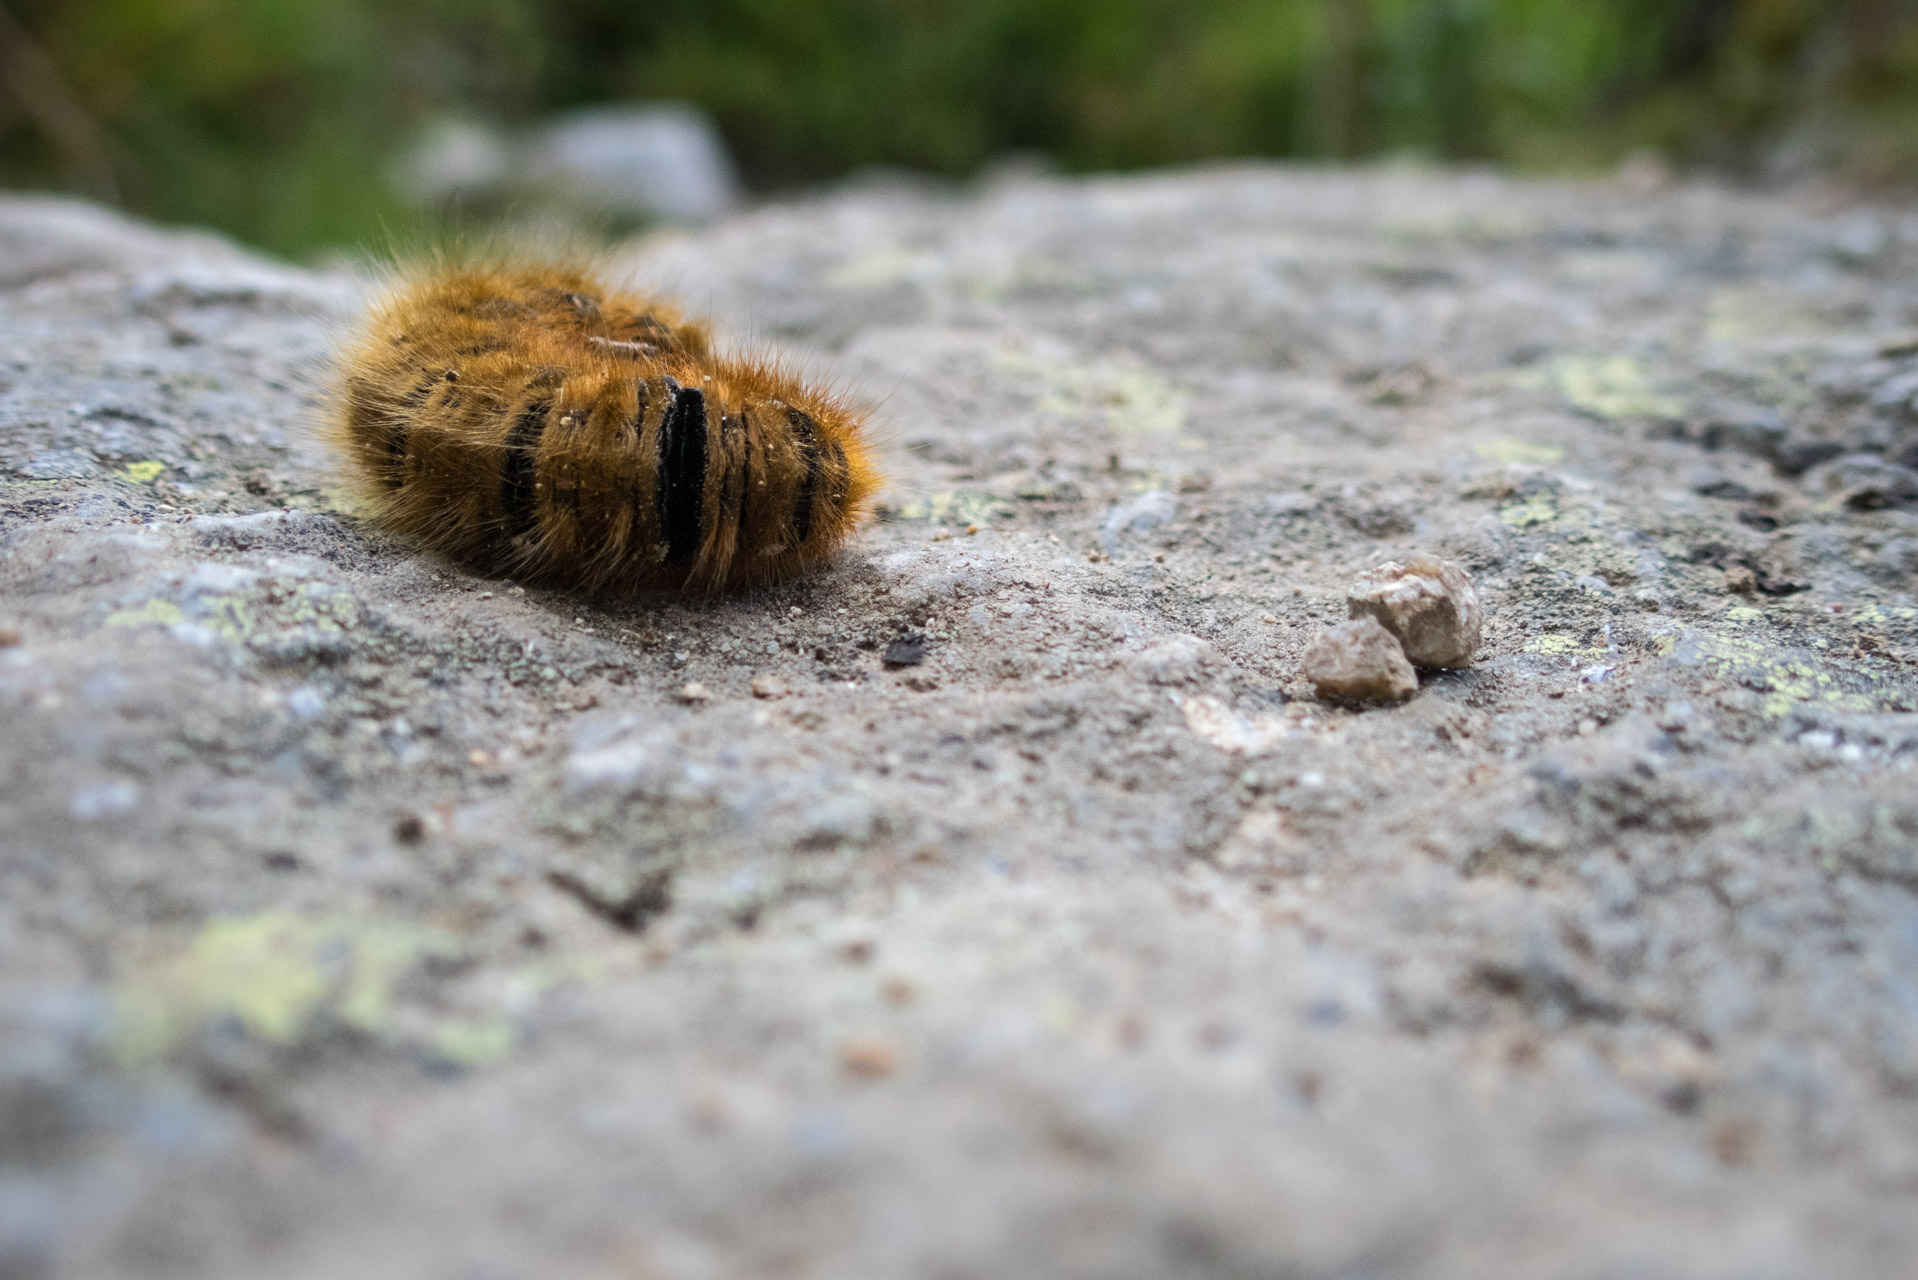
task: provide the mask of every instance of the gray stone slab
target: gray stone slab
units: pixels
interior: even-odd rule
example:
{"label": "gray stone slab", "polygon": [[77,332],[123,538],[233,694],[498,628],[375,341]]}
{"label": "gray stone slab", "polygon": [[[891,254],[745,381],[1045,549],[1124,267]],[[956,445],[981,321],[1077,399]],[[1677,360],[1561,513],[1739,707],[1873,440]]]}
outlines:
{"label": "gray stone slab", "polygon": [[[960,193],[866,184],[633,246],[619,266],[865,398],[889,479],[881,518],[826,573],[737,598],[583,599],[480,578],[397,544],[356,518],[311,430],[325,414],[326,356],[367,295],[364,281],[265,264],[209,237],[157,231],[61,201],[0,201],[0,1276],[1029,1276],[1760,1277],[1908,1275],[1918,1238],[1918,686],[1913,507],[1896,483],[1915,436],[1903,383],[1918,374],[1918,226],[1890,211],[1684,185],[1659,191],[1393,169],[1347,172],[1246,167],[1093,181],[1020,180]],[[1361,569],[1427,552],[1468,565],[1487,611],[1483,653],[1397,707],[1352,711],[1313,702],[1297,663]]]}

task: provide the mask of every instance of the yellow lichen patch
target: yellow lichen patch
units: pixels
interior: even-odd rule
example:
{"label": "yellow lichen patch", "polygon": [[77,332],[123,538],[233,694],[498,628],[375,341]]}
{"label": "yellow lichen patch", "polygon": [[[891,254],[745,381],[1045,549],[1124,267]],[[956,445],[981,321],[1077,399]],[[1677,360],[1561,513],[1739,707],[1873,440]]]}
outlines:
{"label": "yellow lichen patch", "polygon": [[1802,292],[1771,285],[1730,287],[1716,291],[1710,299],[1705,334],[1709,341],[1730,343],[1812,341],[1825,340],[1835,333],[1857,330],[1861,327],[1856,320]]}
{"label": "yellow lichen patch", "polygon": [[953,491],[945,491],[926,498],[904,503],[898,509],[899,518],[957,525],[984,525],[1011,515],[1010,505],[988,494]]}
{"label": "yellow lichen patch", "polygon": [[121,468],[120,473],[127,480],[136,484],[147,484],[158,478],[165,471],[165,463],[155,460],[144,460],[128,464]]}
{"label": "yellow lichen patch", "polygon": [[927,250],[913,250],[897,246],[883,246],[851,256],[825,275],[824,282],[830,288],[852,292],[883,290],[903,285],[943,287],[983,301],[999,301],[1016,282],[1040,288],[1070,283],[1056,263],[1038,262],[1021,264],[1008,257],[951,257]]}
{"label": "yellow lichen patch", "polygon": [[1070,1036],[1082,1023],[1083,1015],[1079,1005],[1067,995],[1053,995],[1042,1006],[1041,1020],[1048,1032],[1061,1037]]}
{"label": "yellow lichen patch", "polygon": [[114,628],[154,625],[171,627],[184,621],[184,614],[179,606],[170,602],[158,599],[146,601],[140,606],[123,608],[110,613],[105,620],[104,626]]}
{"label": "yellow lichen patch", "polygon": [[230,594],[204,594],[191,601],[194,621],[231,642],[240,642],[253,628],[252,611],[247,601],[238,596]]}
{"label": "yellow lichen patch", "polygon": [[[1798,705],[1815,701],[1843,701],[1829,696],[1837,693],[1830,675],[1802,662],[1774,662],[1766,668],[1762,691],[1767,693],[1762,705],[1767,715],[1780,718]],[[1853,709],[1868,710],[1868,706],[1861,705]]]}
{"label": "yellow lichen patch", "polygon": [[1683,414],[1684,407],[1681,401],[1658,392],[1637,360],[1628,356],[1616,355],[1605,357],[1576,357],[1563,360],[1556,367],[1556,378],[1561,392],[1573,407],[1593,416],[1609,419],[1636,417],[1674,417]]}
{"label": "yellow lichen patch", "polygon": [[1144,370],[1095,371],[1086,386],[1089,398],[1103,409],[1108,428],[1119,434],[1180,433],[1186,424],[1186,397],[1165,379]]}
{"label": "yellow lichen patch", "polygon": [[104,620],[107,627],[134,627],[149,625],[172,627],[190,621],[230,641],[239,641],[246,628],[246,603],[239,598],[229,595],[203,595],[190,600],[190,610],[170,601],[156,599],[114,611]]}
{"label": "yellow lichen patch", "polygon": [[363,494],[347,485],[326,486],[322,493],[324,503],[322,510],[328,513],[355,518],[371,519],[377,507]]}
{"label": "yellow lichen patch", "polygon": [[1903,700],[1899,689],[1867,671],[1833,666],[1803,651],[1786,650],[1758,638],[1718,635],[1690,629],[1658,638],[1658,650],[1680,665],[1704,668],[1720,679],[1760,694],[1759,709],[1770,718],[1782,718],[1802,706],[1813,705],[1836,712],[1870,714],[1888,710]]}
{"label": "yellow lichen patch", "polygon": [[472,1069],[492,1064],[506,1057],[514,1048],[517,1037],[512,1024],[503,1017],[466,1022],[449,1022],[440,1026],[430,1045],[432,1055],[453,1066]]}
{"label": "yellow lichen patch", "polygon": [[1763,621],[1766,615],[1763,610],[1749,606],[1736,606],[1726,611],[1726,618],[1734,623],[1747,624]]}
{"label": "yellow lichen patch", "polygon": [[1502,508],[1499,519],[1506,525],[1513,528],[1525,528],[1551,522],[1559,516],[1557,505],[1551,495],[1541,492],[1521,503]]}
{"label": "yellow lichen patch", "polygon": [[1556,446],[1535,444],[1507,437],[1497,437],[1476,443],[1474,450],[1478,456],[1489,461],[1508,464],[1545,465],[1560,461],[1564,455],[1564,450]]}
{"label": "yellow lichen patch", "polygon": [[1178,435],[1187,422],[1187,395],[1172,383],[1151,370],[1108,363],[1079,364],[1038,359],[1017,350],[1002,353],[997,362],[1005,372],[1037,378],[1046,385],[1038,406],[1043,413],[1066,420],[1100,416],[1108,430],[1121,435]]}
{"label": "yellow lichen patch", "polygon": [[439,933],[410,926],[334,918],[311,918],[276,910],[249,916],[218,919],[206,925],[180,953],[129,976],[116,991],[120,1053],[131,1061],[158,1057],[208,1023],[232,1020],[250,1037],[278,1046],[295,1043],[325,1022],[374,1036],[386,1029],[392,1017],[394,987],[409,969],[430,956],[451,953],[452,940]]}
{"label": "yellow lichen patch", "polygon": [[1892,621],[1911,621],[1918,620],[1918,608],[1903,606],[1895,606],[1887,608],[1874,604],[1865,604],[1857,608],[1851,615],[1854,621],[1860,623],[1882,623]]}
{"label": "yellow lichen patch", "polygon": [[1582,657],[1602,656],[1608,651],[1602,646],[1588,645],[1570,633],[1552,632],[1528,637],[1523,646],[1525,652],[1554,657]]}
{"label": "yellow lichen patch", "polygon": [[872,290],[923,279],[943,272],[943,264],[938,255],[922,251],[916,252],[893,245],[870,250],[850,258],[827,275],[824,282],[833,288],[847,290]]}
{"label": "yellow lichen patch", "polygon": [[181,604],[158,598],[118,609],[107,615],[103,625],[114,628],[153,625],[172,627],[187,623],[231,644],[261,643],[300,633],[322,640],[339,639],[361,622],[358,602],[350,593],[323,583],[309,583],[278,599],[263,599],[241,593],[204,591],[192,593]]}
{"label": "yellow lichen patch", "polygon": [[1489,390],[1505,388],[1518,391],[1533,393],[1551,391],[1555,386],[1552,374],[1546,368],[1528,367],[1511,370],[1501,370],[1481,375],[1473,381]]}

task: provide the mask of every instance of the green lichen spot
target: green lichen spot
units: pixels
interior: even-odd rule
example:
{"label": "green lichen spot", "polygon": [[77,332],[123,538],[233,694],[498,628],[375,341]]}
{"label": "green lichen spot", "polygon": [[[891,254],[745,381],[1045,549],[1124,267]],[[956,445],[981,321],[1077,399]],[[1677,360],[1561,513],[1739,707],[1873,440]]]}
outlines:
{"label": "green lichen spot", "polygon": [[1909,621],[1918,620],[1918,608],[1906,606],[1895,606],[1887,608],[1874,604],[1864,604],[1856,609],[1851,616],[1856,623],[1882,623],[1892,621]]}
{"label": "green lichen spot", "polygon": [[899,518],[906,520],[917,520],[958,525],[982,525],[1011,516],[1011,506],[991,495],[953,491],[946,491],[921,500],[905,503],[899,509]]}
{"label": "green lichen spot", "polygon": [[1550,656],[1565,656],[1604,653],[1603,649],[1586,646],[1575,636],[1568,633],[1544,633],[1527,639],[1523,647],[1526,652]]}
{"label": "green lichen spot", "polygon": [[155,460],[144,460],[128,464],[121,469],[121,475],[132,483],[139,484],[151,483],[165,471],[165,463]]}
{"label": "green lichen spot", "polygon": [[847,260],[826,276],[826,283],[833,288],[852,291],[880,289],[911,282],[938,271],[941,264],[936,255],[891,246],[866,251]]}
{"label": "green lichen spot", "polygon": [[1525,528],[1547,523],[1556,519],[1558,515],[1557,505],[1550,495],[1541,493],[1533,496],[1523,503],[1509,506],[1501,510],[1500,519],[1506,526],[1514,528]]}
{"label": "green lichen spot", "polygon": [[1556,446],[1540,445],[1505,437],[1499,437],[1479,442],[1474,446],[1475,454],[1489,461],[1509,464],[1544,465],[1560,461],[1564,455],[1564,450]]}
{"label": "green lichen spot", "polygon": [[1041,412],[1062,419],[1102,418],[1107,429],[1118,435],[1181,435],[1187,423],[1187,396],[1177,386],[1151,370],[1103,362],[1084,365],[1037,359],[1017,350],[1000,355],[997,365],[1009,374],[1037,379],[1043,386],[1038,406]]}
{"label": "green lichen spot", "polygon": [[440,1026],[430,1045],[431,1055],[453,1066],[470,1069],[486,1066],[505,1058],[514,1048],[516,1037],[511,1023],[502,1018],[467,1022],[449,1022]]}
{"label": "green lichen spot", "polygon": [[1862,327],[1858,318],[1798,289],[1763,284],[1727,288],[1716,291],[1709,300],[1705,336],[1712,342],[1742,343],[1759,341],[1768,342],[1813,343],[1847,331],[1856,332]]}
{"label": "green lichen spot", "polygon": [[382,1034],[391,1024],[394,987],[422,959],[452,951],[450,940],[435,932],[404,925],[335,918],[311,918],[276,910],[249,916],[218,919],[206,925],[179,954],[130,976],[117,990],[118,1050],[130,1061],[161,1056],[204,1024],[227,1021],[236,1024],[250,1037],[278,1046],[295,1043],[327,1024],[370,1035]]}
{"label": "green lichen spot", "polygon": [[1684,412],[1683,402],[1656,391],[1640,364],[1632,356],[1567,358],[1556,366],[1556,375],[1561,392],[1574,408],[1596,417],[1610,419],[1637,417],[1678,417]]}
{"label": "green lichen spot", "polygon": [[1679,665],[1701,668],[1724,680],[1763,695],[1757,706],[1768,718],[1781,718],[1808,704],[1846,713],[1869,714],[1891,709],[1906,697],[1898,685],[1868,671],[1829,663],[1812,652],[1782,648],[1759,637],[1718,635],[1688,628],[1657,638],[1657,648]]}
{"label": "green lichen spot", "polygon": [[375,512],[375,506],[362,493],[346,487],[329,486],[322,491],[323,503],[322,510],[328,513],[358,519],[371,519]]}
{"label": "green lichen spot", "polygon": [[103,625],[113,628],[153,625],[171,627],[184,621],[184,613],[176,604],[162,600],[149,600],[139,606],[120,609],[108,615]]}

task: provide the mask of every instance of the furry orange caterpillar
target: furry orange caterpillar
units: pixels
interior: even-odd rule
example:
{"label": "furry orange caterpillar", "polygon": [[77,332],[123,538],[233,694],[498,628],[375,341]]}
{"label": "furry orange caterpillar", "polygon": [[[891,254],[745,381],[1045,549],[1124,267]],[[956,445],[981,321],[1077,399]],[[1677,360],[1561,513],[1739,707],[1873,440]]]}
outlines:
{"label": "furry orange caterpillar", "polygon": [[863,519],[877,481],[856,415],[839,396],[803,383],[776,363],[717,353],[707,329],[661,299],[606,291],[584,271],[556,264],[449,266],[410,275],[377,308],[344,357],[333,435],[379,524],[479,570],[588,590],[742,586],[785,578],[825,560]]}

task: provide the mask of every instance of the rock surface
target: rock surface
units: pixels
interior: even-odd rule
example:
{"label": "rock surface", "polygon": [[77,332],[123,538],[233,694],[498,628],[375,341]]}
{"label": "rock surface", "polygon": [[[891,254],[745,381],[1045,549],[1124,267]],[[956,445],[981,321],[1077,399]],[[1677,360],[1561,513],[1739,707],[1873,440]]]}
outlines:
{"label": "rock surface", "polygon": [[1320,700],[1353,706],[1398,702],[1412,696],[1418,689],[1418,677],[1399,639],[1372,614],[1359,612],[1350,620],[1324,629],[1307,646],[1301,661],[1301,671]]}
{"label": "rock surface", "polygon": [[1483,617],[1476,590],[1465,570],[1451,562],[1421,555],[1402,565],[1391,562],[1361,575],[1357,589],[1347,599],[1351,617],[1371,616],[1398,640],[1407,659],[1418,668],[1458,668],[1470,665],[1482,641]]}
{"label": "rock surface", "polygon": [[[1908,1276],[1918,1238],[1918,715],[1911,507],[1899,475],[1918,436],[1918,223],[1892,211],[1678,186],[1662,193],[1390,170],[1337,174],[1247,168],[1094,182],[1014,181],[968,193],[868,184],[635,247],[629,266],[879,402],[889,512],[829,573],[750,597],[588,601],[481,580],[392,544],[342,507],[311,437],[327,344],[357,307],[361,286],[50,201],[0,202],[0,632],[0,951],[0,1276],[21,1277],[1390,1276],[1500,1278]],[[1474,574],[1486,615],[1480,657],[1399,706],[1355,714],[1315,701],[1296,674],[1307,637],[1342,618],[1355,572],[1431,548]]]}

